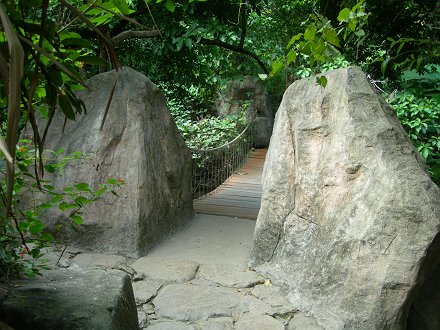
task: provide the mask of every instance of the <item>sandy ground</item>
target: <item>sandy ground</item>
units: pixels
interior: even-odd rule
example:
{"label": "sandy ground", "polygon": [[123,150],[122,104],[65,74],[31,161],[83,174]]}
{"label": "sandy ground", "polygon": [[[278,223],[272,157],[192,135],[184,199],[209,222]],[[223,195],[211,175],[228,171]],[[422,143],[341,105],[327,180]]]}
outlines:
{"label": "sandy ground", "polygon": [[228,217],[202,214],[196,214],[195,218],[184,228],[176,233],[156,247],[147,256],[166,258],[172,260],[192,260],[202,264],[227,264],[243,266],[247,264],[255,225],[255,220],[240,219]]}

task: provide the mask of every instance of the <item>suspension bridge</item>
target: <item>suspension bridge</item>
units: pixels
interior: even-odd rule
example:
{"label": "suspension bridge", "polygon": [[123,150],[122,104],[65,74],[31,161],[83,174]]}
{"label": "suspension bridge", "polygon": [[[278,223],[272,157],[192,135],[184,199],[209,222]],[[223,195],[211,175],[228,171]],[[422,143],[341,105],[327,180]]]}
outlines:
{"label": "suspension bridge", "polygon": [[222,184],[213,191],[199,198],[194,201],[194,208],[197,213],[228,216],[246,219],[256,219],[259,211],[262,191],[261,182],[262,171],[267,149],[257,149],[250,152],[245,164],[239,169]]}
{"label": "suspension bridge", "polygon": [[253,116],[241,133],[231,141],[221,146],[208,149],[191,149],[193,156],[193,186],[194,208],[196,213],[227,216],[229,217],[256,220],[259,212],[262,192],[261,179],[267,149],[255,149],[254,134],[251,125],[256,116]]}

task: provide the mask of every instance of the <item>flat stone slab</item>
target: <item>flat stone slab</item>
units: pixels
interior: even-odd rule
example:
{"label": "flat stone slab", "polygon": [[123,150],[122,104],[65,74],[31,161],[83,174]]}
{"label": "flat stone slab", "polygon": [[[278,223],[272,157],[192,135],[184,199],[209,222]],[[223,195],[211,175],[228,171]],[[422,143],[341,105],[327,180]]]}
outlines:
{"label": "flat stone slab", "polygon": [[248,313],[254,315],[269,315],[271,316],[277,314],[277,309],[263,301],[262,301],[251,295],[246,295],[240,302],[237,311],[238,314],[243,314]]}
{"label": "flat stone slab", "polygon": [[290,330],[325,330],[324,328],[319,325],[318,324],[316,319],[312,317],[310,317],[301,312],[297,312],[294,316],[289,323],[287,329]]}
{"label": "flat stone slab", "polygon": [[231,265],[201,265],[198,273],[198,277],[207,280],[214,282],[222,286],[228,287],[241,288],[246,288],[254,286],[257,284],[264,283],[264,278],[258,274],[253,271],[245,270],[244,271],[244,267]]}
{"label": "flat stone slab", "polygon": [[85,267],[95,266],[107,268],[112,268],[117,269],[126,266],[127,260],[125,257],[117,255],[106,254],[84,253],[80,253],[74,257],[73,262],[80,266],[87,266]]}
{"label": "flat stone slab", "polygon": [[284,330],[285,328],[284,324],[270,316],[266,315],[244,315],[235,323],[235,329],[240,330]]}
{"label": "flat stone slab", "polygon": [[296,310],[292,303],[287,299],[287,293],[279,287],[275,285],[271,284],[269,285],[257,285],[252,289],[251,294],[258,298],[260,300],[268,304],[277,310],[277,314],[282,314],[295,311]]}
{"label": "flat stone slab", "polygon": [[148,278],[146,279],[141,281],[137,281],[132,284],[133,286],[134,295],[135,299],[137,305],[142,304],[149,302],[152,298],[156,296],[157,292],[162,285],[163,284],[159,282]]}
{"label": "flat stone slab", "polygon": [[196,329],[199,330],[232,330],[234,329],[233,322],[233,318],[225,317],[220,317],[216,318],[212,318],[205,321],[201,321],[196,323]]}
{"label": "flat stone slab", "polygon": [[91,268],[77,271],[60,269],[44,272],[42,277],[21,280],[13,282],[16,286],[12,288],[7,297],[0,305],[0,319],[16,329],[95,329],[99,330],[116,329],[126,330],[138,329],[138,323],[137,312],[132,289],[130,277],[122,271]]}
{"label": "flat stone slab", "polygon": [[159,321],[159,322],[149,326],[145,329],[152,330],[193,330],[196,329],[192,326],[182,322],[176,321]]}
{"label": "flat stone slab", "polygon": [[156,315],[176,320],[185,321],[207,320],[212,317],[228,316],[232,316],[241,298],[239,293],[231,289],[219,287],[204,286],[200,286],[188,284],[173,284],[164,287],[153,301],[156,308]]}
{"label": "flat stone slab", "polygon": [[195,277],[199,264],[193,261],[178,261],[166,260],[162,258],[158,258],[146,256],[138,259],[130,266],[139,274],[143,274],[151,279],[159,281],[163,283],[180,283],[189,281]]}

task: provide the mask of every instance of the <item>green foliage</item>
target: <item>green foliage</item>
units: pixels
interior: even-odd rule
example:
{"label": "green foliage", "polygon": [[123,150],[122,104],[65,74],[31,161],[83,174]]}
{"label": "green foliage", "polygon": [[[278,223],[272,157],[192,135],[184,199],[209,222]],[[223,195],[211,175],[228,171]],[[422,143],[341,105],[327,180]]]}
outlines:
{"label": "green foliage", "polygon": [[[98,200],[105,194],[110,193],[117,194],[115,189],[123,184],[123,180],[110,179],[105,183],[92,187],[85,182],[79,182],[73,185],[57,189],[50,180],[37,180],[32,170],[34,164],[39,162],[38,150],[33,149],[30,141],[22,140],[17,148],[16,157],[16,166],[11,213],[7,217],[4,210],[0,215],[0,277],[23,274],[29,276],[39,275],[39,268],[45,268],[44,263],[40,261],[43,254],[41,249],[55,242],[56,234],[66,225],[74,226],[81,225],[84,220],[84,207]],[[63,150],[61,149],[56,152],[46,150],[45,153],[49,154],[50,158],[46,159],[44,168],[47,172],[55,174],[62,173],[67,165],[87,156],[78,152],[62,157]],[[63,221],[55,224],[55,228],[47,229],[44,220],[50,210],[57,210],[63,214]],[[6,182],[1,180],[1,198],[5,198],[4,194]],[[4,179],[5,170],[1,168],[1,174]],[[27,200],[23,205],[22,199]],[[12,223],[10,217],[14,218]]]}
{"label": "green foliage", "polygon": [[409,93],[403,93],[398,95],[389,101],[396,113],[406,131],[419,152],[425,158],[427,163],[431,168],[431,173],[438,183],[440,176],[439,167],[440,161],[440,102],[432,98],[423,97],[419,98]]}
{"label": "green foliage", "polygon": [[189,120],[181,120],[177,119],[176,123],[181,134],[185,140],[187,145],[192,148],[204,149],[209,148],[215,148],[228,142],[235,138],[241,131],[244,128],[246,119],[245,111],[240,111],[237,113],[231,114],[223,118],[212,117],[208,117],[196,122]]}
{"label": "green foliage", "polygon": [[429,64],[423,67],[423,75],[415,71],[417,70],[404,71],[402,75],[402,86],[405,90],[409,91],[418,97],[430,97],[434,98],[438,101],[440,101],[440,66],[438,65]]}
{"label": "green foliage", "polygon": [[[375,75],[382,73],[388,78],[393,80],[399,78],[402,71],[410,70],[414,69],[420,72],[426,64],[434,63],[439,65],[440,57],[440,46],[438,30],[439,24],[440,7],[436,1],[416,0],[369,0],[367,3],[367,10],[373,14],[369,17],[368,34],[368,43],[381,47],[384,53],[376,58]],[[389,12],[395,13],[392,19],[389,19]],[[372,66],[369,71],[373,73]],[[369,56],[365,52],[365,56]]]}
{"label": "green foliage", "polygon": [[[0,148],[4,157],[0,159],[1,182],[0,201],[2,205],[0,217],[0,263],[2,276],[19,273],[34,275],[38,273],[38,267],[28,258],[37,259],[41,256],[41,248],[53,241],[55,232],[46,231],[43,219],[45,211],[56,208],[66,214],[66,220],[75,225],[83,223],[82,209],[108,191],[117,194],[111,187],[116,185],[112,181],[98,187],[91,187],[82,182],[58,192],[49,181],[41,179],[42,171],[54,174],[63,170],[68,162],[83,156],[78,153],[59,159],[61,152],[54,153],[55,159],[40,159],[48,127],[39,127],[36,118],[37,111],[50,122],[56,111],[61,111],[67,119],[74,120],[77,113],[86,113],[84,103],[76,97],[75,91],[84,88],[83,76],[88,68],[105,63],[97,54],[97,47],[105,49],[114,68],[119,68],[119,63],[111,41],[97,26],[104,29],[115,24],[119,17],[133,13],[126,0],[99,0],[83,6],[80,0],[60,0],[56,2],[38,0],[34,1],[7,1],[0,4],[1,29],[0,34],[0,102]],[[37,150],[33,150],[29,145],[17,145],[20,130],[28,121],[33,129]],[[36,193],[42,198],[25,205],[20,203],[20,196]],[[97,45],[96,39],[90,36],[90,29],[98,35],[102,44]],[[2,142],[6,134],[6,143]]]}
{"label": "green foliage", "polygon": [[[365,11],[365,7],[364,0],[361,0],[350,9],[346,7],[340,11],[337,19],[339,22],[338,28],[334,28],[331,21],[325,17],[317,13],[312,14],[308,20],[303,23],[307,26],[305,30],[293,36],[287,44],[288,53],[284,58],[277,60],[272,63],[272,75],[276,74],[286,65],[298,64],[303,67],[303,72],[297,71],[298,77],[304,77],[308,76],[313,72],[314,74],[338,67],[345,66],[349,63],[345,60],[340,51],[344,44],[356,40],[358,47],[362,44],[365,39],[365,32],[363,28],[369,15]],[[326,78],[322,76],[316,79],[318,84],[325,86],[326,82]]]}

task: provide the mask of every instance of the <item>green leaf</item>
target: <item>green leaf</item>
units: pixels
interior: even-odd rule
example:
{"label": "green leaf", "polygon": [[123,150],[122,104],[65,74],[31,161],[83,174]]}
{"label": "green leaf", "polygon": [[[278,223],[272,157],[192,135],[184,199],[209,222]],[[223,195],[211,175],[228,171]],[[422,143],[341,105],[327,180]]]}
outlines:
{"label": "green leaf", "polygon": [[75,118],[75,114],[73,110],[72,106],[67,96],[61,92],[60,92],[58,96],[58,103],[62,111],[66,116],[69,119],[74,120]]}
{"label": "green leaf", "polygon": [[63,45],[66,46],[79,46],[85,48],[91,48],[92,46],[91,42],[86,39],[82,38],[69,38],[64,40],[63,41]]}
{"label": "green leaf", "polygon": [[339,13],[339,14],[337,18],[338,21],[341,22],[349,18],[350,14],[350,9],[346,8],[342,9]]}
{"label": "green leaf", "polygon": [[275,75],[283,66],[283,62],[279,60],[272,62],[272,68],[271,75]]}
{"label": "green leaf", "polygon": [[324,32],[324,39],[329,43],[335,46],[339,47],[340,45],[339,38],[338,40],[337,32],[333,29],[326,29]]}
{"label": "green leaf", "polygon": [[84,224],[83,223],[83,219],[80,215],[76,214],[72,216],[71,215],[71,220],[78,225]]}
{"label": "green leaf", "polygon": [[82,182],[75,185],[75,186],[78,190],[83,191],[90,191],[90,188],[88,183]]}
{"label": "green leaf", "polygon": [[111,193],[116,196],[120,196],[117,194],[118,193],[113,190],[111,190]]}
{"label": "green leaf", "polygon": [[364,30],[363,29],[359,29],[359,30],[355,32],[355,35],[360,38],[361,37],[365,36],[366,34]]}
{"label": "green leaf", "polygon": [[29,172],[27,167],[23,164],[19,162],[16,163],[18,167],[22,172],[27,173]]}
{"label": "green leaf", "polygon": [[381,69],[382,75],[385,75],[386,69],[388,64],[391,59],[389,56],[388,58],[383,61],[381,65]]}
{"label": "green leaf", "polygon": [[34,234],[38,234],[39,233],[44,229],[45,225],[39,221],[34,221],[32,222],[31,222],[28,228],[30,232],[30,233]]}
{"label": "green leaf", "polygon": [[46,164],[44,167],[45,170],[49,173],[54,173],[56,171],[56,167],[54,165],[50,164]]}
{"label": "green leaf", "polygon": [[309,25],[309,26],[304,33],[304,39],[309,41],[313,41],[315,37],[317,29],[314,23],[313,23]]}
{"label": "green leaf", "polygon": [[287,49],[291,47],[296,41],[300,39],[303,35],[304,34],[300,33],[292,37],[286,47]]}
{"label": "green leaf", "polygon": [[113,0],[114,5],[120,10],[122,14],[127,15],[130,13],[130,9],[126,1],[124,0]]}
{"label": "green leaf", "polygon": [[287,65],[288,65],[296,60],[297,57],[297,53],[291,50],[287,55]]}
{"label": "green leaf", "polygon": [[31,250],[31,254],[34,259],[36,259],[40,257],[41,256],[41,252],[40,249],[36,248],[35,248]]}
{"label": "green leaf", "polygon": [[53,207],[53,204],[49,203],[45,203],[40,205],[39,204],[38,209],[49,209]]}
{"label": "green leaf", "polygon": [[61,194],[57,194],[59,195],[54,195],[51,200],[52,203],[56,203],[62,200],[63,199],[63,195]]}
{"label": "green leaf", "polygon": [[324,88],[326,87],[327,83],[328,82],[326,77],[324,76],[319,76],[321,77],[316,77],[316,80],[317,84],[318,84]]}
{"label": "green leaf", "polygon": [[62,211],[66,211],[64,210],[68,209],[76,208],[78,206],[75,204],[71,204],[64,202],[63,202],[59,204],[59,209]]}
{"label": "green leaf", "polygon": [[99,57],[95,56],[81,56],[77,58],[76,61],[81,62],[82,62],[93,65],[106,65],[107,63],[105,60]]}
{"label": "green leaf", "polygon": [[172,0],[167,0],[165,4],[166,9],[170,11],[170,12],[174,12],[175,10],[176,5],[175,4]]}
{"label": "green leaf", "polygon": [[355,19],[353,19],[349,21],[347,26],[351,31],[355,31],[356,30],[357,20]]}
{"label": "green leaf", "polygon": [[48,232],[44,232],[40,237],[40,239],[45,241],[50,242],[54,241],[54,239],[53,235]]}
{"label": "green leaf", "polygon": [[358,8],[359,10],[363,4],[364,4],[365,0],[362,0],[358,2],[352,9],[353,12],[356,12]]}
{"label": "green leaf", "polygon": [[78,197],[74,199],[74,200],[77,205],[82,207],[85,206],[85,205],[90,203],[90,200],[82,196],[78,196]]}
{"label": "green leaf", "polygon": [[118,181],[116,179],[112,178],[110,179],[108,179],[107,183],[113,185],[117,185],[118,183]]}

